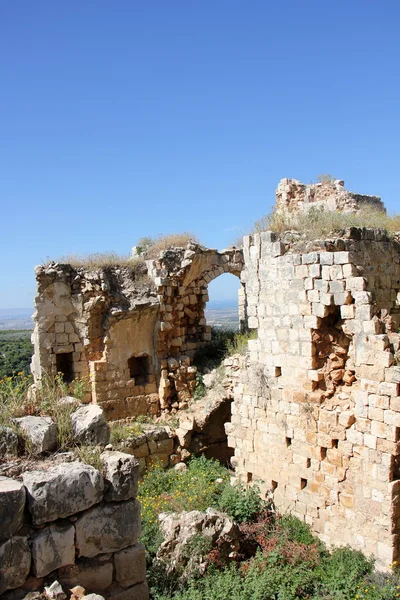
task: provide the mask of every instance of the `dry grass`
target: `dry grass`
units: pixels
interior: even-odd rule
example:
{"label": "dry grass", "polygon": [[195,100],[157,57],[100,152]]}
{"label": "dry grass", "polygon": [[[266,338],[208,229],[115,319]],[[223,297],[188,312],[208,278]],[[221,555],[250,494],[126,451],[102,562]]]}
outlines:
{"label": "dry grass", "polygon": [[308,211],[293,213],[279,211],[275,211],[265,216],[255,223],[254,232],[259,232],[269,230],[273,231],[279,234],[289,231],[295,231],[301,234],[306,239],[313,240],[328,237],[344,230],[350,227],[361,227],[378,228],[386,230],[390,234],[394,234],[400,231],[400,215],[390,216],[383,212],[369,207],[362,208],[356,213],[343,213],[326,210],[322,208],[311,207]]}
{"label": "dry grass", "polygon": [[109,252],[88,254],[84,255],[71,254],[63,256],[56,260],[57,263],[68,264],[75,268],[96,269],[109,266],[113,267],[124,266],[132,268],[136,266],[139,263],[143,263],[142,259],[134,258],[128,255],[122,256],[116,253],[111,251]]}
{"label": "dry grass", "polygon": [[157,259],[160,253],[173,247],[185,247],[190,240],[196,243],[200,243],[194,234],[186,232],[172,234],[162,235],[154,239],[148,238],[144,238],[146,244],[140,244],[144,240],[139,240],[138,245],[142,247],[144,251],[144,255],[146,259]]}

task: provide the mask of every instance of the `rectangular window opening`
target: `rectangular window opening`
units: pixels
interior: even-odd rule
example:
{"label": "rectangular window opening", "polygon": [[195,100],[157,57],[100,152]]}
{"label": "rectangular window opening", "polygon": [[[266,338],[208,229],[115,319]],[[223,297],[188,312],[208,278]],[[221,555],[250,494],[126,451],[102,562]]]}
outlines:
{"label": "rectangular window opening", "polygon": [[61,373],[63,380],[66,384],[70,384],[74,378],[73,359],[73,355],[72,351],[67,353],[60,353],[56,354],[56,363],[57,373]]}
{"label": "rectangular window opening", "polygon": [[286,445],[287,447],[291,446],[292,442],[292,438],[290,437],[286,437],[285,440],[286,441]]}
{"label": "rectangular window opening", "polygon": [[135,385],[146,385],[149,381],[149,376],[151,373],[151,361],[149,355],[143,356],[133,356],[128,359],[128,365],[130,377],[131,379],[135,379]]}
{"label": "rectangular window opening", "polygon": [[303,489],[307,486],[307,479],[303,478],[301,478],[300,481],[300,487],[301,491]]}

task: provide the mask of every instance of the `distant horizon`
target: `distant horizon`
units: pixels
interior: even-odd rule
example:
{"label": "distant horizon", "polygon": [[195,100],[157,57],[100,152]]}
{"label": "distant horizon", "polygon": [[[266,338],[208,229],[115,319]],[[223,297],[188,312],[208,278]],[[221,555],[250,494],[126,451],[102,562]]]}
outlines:
{"label": "distant horizon", "polygon": [[[10,307],[6,308],[0,308],[0,317],[8,317],[12,318],[18,316],[22,317],[27,316],[31,316],[35,310],[33,306],[32,308],[27,307]],[[232,298],[216,300],[210,300],[207,304],[207,309],[214,308],[232,308],[238,305],[238,298]]]}

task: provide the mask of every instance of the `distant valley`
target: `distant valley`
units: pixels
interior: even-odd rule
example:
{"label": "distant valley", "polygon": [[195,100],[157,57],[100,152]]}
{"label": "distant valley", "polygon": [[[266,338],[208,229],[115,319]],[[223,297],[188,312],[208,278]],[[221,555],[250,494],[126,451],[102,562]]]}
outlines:
{"label": "distant valley", "polygon": [[[208,324],[215,327],[234,329],[238,329],[238,308],[237,301],[232,300],[219,301],[209,302],[205,311]],[[20,309],[0,309],[0,330],[6,331],[9,330],[32,330],[34,326],[32,318],[34,308],[22,308]]]}

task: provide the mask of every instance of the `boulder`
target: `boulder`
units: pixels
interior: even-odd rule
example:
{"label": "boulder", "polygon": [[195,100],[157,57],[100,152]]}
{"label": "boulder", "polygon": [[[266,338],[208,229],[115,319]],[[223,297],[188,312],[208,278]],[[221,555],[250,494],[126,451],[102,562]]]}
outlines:
{"label": "boulder", "polygon": [[110,436],[110,428],[107,422],[103,411],[99,405],[90,404],[78,408],[71,416],[71,420],[74,436],[76,441],[85,444],[106,446],[108,444]]}
{"label": "boulder", "polygon": [[140,503],[136,500],[130,500],[130,501],[106,504],[93,508],[78,518],[75,524],[76,532],[76,545],[79,557],[92,557],[102,553],[115,552],[129,546],[135,545],[141,532],[140,511]]}
{"label": "boulder", "polygon": [[160,513],[159,518],[160,526],[164,539],[156,555],[157,560],[163,562],[168,573],[174,572],[181,573],[186,569],[187,573],[195,566],[199,567],[203,562],[205,557],[200,555],[195,556],[190,546],[191,540],[198,535],[208,539],[210,549],[216,547],[227,556],[239,549],[239,528],[228,516],[209,507],[206,512],[194,511],[178,513]]}
{"label": "boulder", "polygon": [[67,565],[73,564],[75,559],[74,534],[74,525],[61,526],[57,525],[52,525],[41,530],[31,539],[32,557],[33,563],[32,567],[33,573],[36,577],[44,577],[54,570]]}
{"label": "boulder", "polygon": [[26,417],[16,418],[15,420],[24,436],[26,438],[34,453],[53,452],[57,447],[57,427],[50,417],[30,416],[24,416]]}
{"label": "boulder", "polygon": [[0,426],[0,457],[17,455],[18,451],[18,436],[10,427]]}
{"label": "boulder", "polygon": [[0,595],[7,590],[19,587],[25,582],[29,572],[31,564],[31,555],[27,539],[26,537],[14,536],[0,546]]}
{"label": "boulder", "polygon": [[79,462],[71,462],[58,465],[45,471],[31,471],[23,474],[23,481],[27,490],[28,504],[34,524],[39,525],[80,512],[87,509],[101,501],[103,496],[104,483],[100,472],[93,467]]}
{"label": "boulder", "polygon": [[93,593],[83,596],[81,600],[105,600],[103,596]]}
{"label": "boulder", "polygon": [[104,497],[106,501],[125,501],[136,497],[138,485],[139,469],[139,461],[132,455],[116,451],[105,451],[101,456],[103,467],[103,474],[105,481],[105,490]]}
{"label": "boulder", "polygon": [[23,523],[23,516],[25,504],[25,497],[26,495],[24,485],[19,481],[6,477],[0,476],[0,540],[6,540],[16,533]]}

